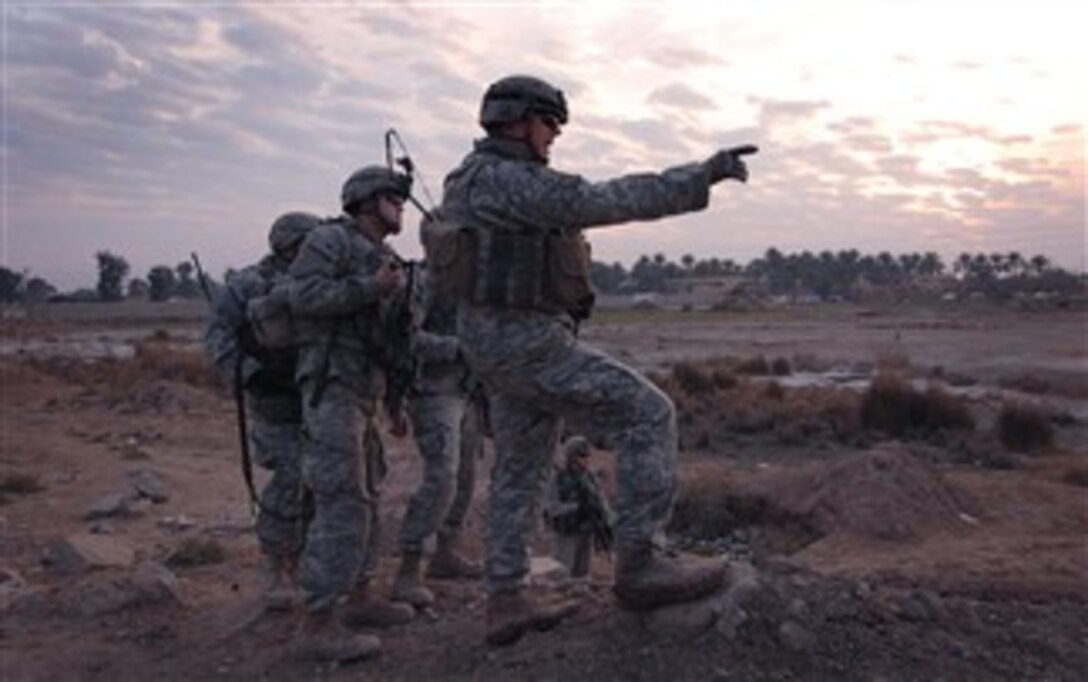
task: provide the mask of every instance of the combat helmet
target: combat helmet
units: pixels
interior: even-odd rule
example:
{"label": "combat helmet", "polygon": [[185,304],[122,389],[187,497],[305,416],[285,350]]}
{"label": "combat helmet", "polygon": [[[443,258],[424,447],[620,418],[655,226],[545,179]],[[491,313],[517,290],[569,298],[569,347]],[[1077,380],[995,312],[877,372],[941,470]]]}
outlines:
{"label": "combat helmet", "polygon": [[489,86],[482,99],[479,118],[479,124],[487,130],[496,125],[522,120],[532,113],[555,117],[560,124],[567,124],[568,116],[567,102],[562,91],[538,78],[525,75],[511,75],[496,81]]}
{"label": "combat helmet", "polygon": [[591,444],[584,436],[572,436],[565,441],[562,446],[562,452],[565,460],[569,461],[574,458],[591,454]]}
{"label": "combat helmet", "polygon": [[308,233],[319,224],[320,220],[318,216],[303,212],[289,212],[276,219],[271,226],[268,238],[270,247],[274,253],[281,254],[287,253],[297,248]]}
{"label": "combat helmet", "polygon": [[343,209],[349,212],[349,208],[384,193],[392,193],[407,198],[410,194],[412,181],[410,176],[393,171],[386,167],[374,165],[362,168],[354,172],[344,183],[341,194],[341,204]]}

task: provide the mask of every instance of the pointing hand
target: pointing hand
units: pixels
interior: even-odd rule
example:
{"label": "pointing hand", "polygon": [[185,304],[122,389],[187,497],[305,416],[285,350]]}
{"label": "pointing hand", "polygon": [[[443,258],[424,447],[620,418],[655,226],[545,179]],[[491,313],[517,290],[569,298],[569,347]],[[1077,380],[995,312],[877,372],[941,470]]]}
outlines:
{"label": "pointing hand", "polygon": [[741,182],[747,182],[748,176],[748,169],[741,157],[757,153],[759,149],[756,145],[744,145],[721,150],[710,157],[704,164],[707,170],[711,185],[728,178],[732,178]]}

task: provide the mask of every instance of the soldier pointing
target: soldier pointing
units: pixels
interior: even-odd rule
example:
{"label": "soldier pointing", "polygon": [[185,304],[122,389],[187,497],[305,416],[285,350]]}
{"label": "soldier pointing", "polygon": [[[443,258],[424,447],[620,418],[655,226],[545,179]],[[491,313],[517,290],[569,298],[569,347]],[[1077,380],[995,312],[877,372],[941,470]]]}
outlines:
{"label": "soldier pointing", "polygon": [[593,306],[586,229],[698,211],[708,206],[711,186],[727,178],[746,183],[749,173],[742,157],[758,150],[753,145],[722,150],[703,161],[677,166],[655,173],[637,173],[598,183],[549,168],[550,149],[569,119],[563,91],[533,76],[510,76],[493,83],[483,96],[479,120],[487,135],[446,179],[440,215],[445,227],[431,257],[436,276],[459,294],[458,335],[465,358],[490,395],[496,455],[489,496],[485,582],[488,591],[487,640],[494,645],[514,642],[531,629],[546,629],[573,611],[573,606],[535,599],[524,586],[528,571],[527,540],[537,518],[539,499],[563,421],[617,452],[616,557],[614,592],[621,608],[644,610],[701,597],[722,587],[727,571],[722,561],[687,561],[661,556],[652,541],[668,522],[674,500],[677,430],[674,406],[667,396],[636,371],[576,338],[575,326]]}

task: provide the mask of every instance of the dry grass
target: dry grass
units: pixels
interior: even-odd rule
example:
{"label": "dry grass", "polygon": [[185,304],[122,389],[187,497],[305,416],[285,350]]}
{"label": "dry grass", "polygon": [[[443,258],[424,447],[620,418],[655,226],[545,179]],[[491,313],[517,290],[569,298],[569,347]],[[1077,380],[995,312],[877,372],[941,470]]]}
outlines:
{"label": "dry grass", "polygon": [[743,360],[738,363],[734,369],[736,373],[744,375],[763,376],[772,374],[772,367],[764,355],[759,355]]}
{"label": "dry grass", "polygon": [[919,391],[898,374],[880,375],[863,395],[837,387],[809,387],[785,388],[779,382],[749,379],[740,369],[753,370],[756,364],[773,367],[760,356],[753,360],[721,358],[699,363],[685,362],[677,364],[669,375],[654,379],[674,400],[678,410],[682,447],[698,449],[729,449],[737,444],[737,439],[766,438],[781,445],[818,447],[833,442],[859,447],[872,442],[874,433],[902,439],[944,442],[974,432],[975,424],[966,401],[936,386]]}
{"label": "dry grass", "polygon": [[1004,388],[1016,390],[1031,394],[1045,394],[1051,391],[1051,385],[1049,381],[1033,374],[1024,373],[1011,376],[1002,377],[998,380],[998,384]]}
{"label": "dry grass", "polygon": [[872,383],[862,398],[860,409],[861,424],[866,428],[876,430],[897,437],[925,436],[950,431],[971,431],[974,427],[974,420],[965,402],[937,387],[932,387],[924,392],[917,390],[908,382],[896,374],[881,374]]}
{"label": "dry grass", "polygon": [[[857,402],[859,397],[853,392],[832,388],[814,387],[787,389],[776,382],[753,382],[719,370],[711,372],[697,367],[687,367],[680,372],[680,378],[674,375],[659,381],[663,389],[670,394],[677,407],[683,448],[712,449],[728,447],[734,437],[768,437],[777,442],[789,445],[814,444],[821,441],[856,442],[860,437]],[[684,385],[699,387],[696,391],[683,389]]]}
{"label": "dry grass", "polygon": [[692,537],[711,538],[727,535],[734,528],[747,524],[756,510],[745,510],[742,505],[737,505],[730,492],[731,478],[719,468],[703,464],[690,466],[682,470],[678,483],[677,499],[670,522],[670,530]]}
{"label": "dry grass", "polygon": [[776,376],[785,376],[792,373],[791,364],[786,358],[779,356],[772,361],[770,367],[771,373]]}
{"label": "dry grass", "polygon": [[711,392],[716,388],[712,375],[702,367],[690,362],[679,362],[672,367],[671,377],[679,389],[691,395],[699,395]]}
{"label": "dry grass", "polygon": [[1025,402],[1008,402],[1003,404],[998,416],[995,428],[1002,444],[1010,450],[1025,453],[1039,451],[1050,447],[1054,444],[1055,431],[1050,414],[1042,408]]}
{"label": "dry grass", "polygon": [[876,355],[875,364],[878,369],[879,374],[886,375],[894,375],[909,376],[911,365],[910,357],[898,342],[893,342],[877,350]]}

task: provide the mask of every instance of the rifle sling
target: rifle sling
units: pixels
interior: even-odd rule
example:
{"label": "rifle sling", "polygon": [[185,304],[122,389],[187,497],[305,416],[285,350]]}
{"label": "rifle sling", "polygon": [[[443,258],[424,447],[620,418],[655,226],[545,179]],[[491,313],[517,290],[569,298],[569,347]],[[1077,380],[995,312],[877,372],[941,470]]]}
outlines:
{"label": "rifle sling", "polygon": [[294,522],[303,519],[305,514],[285,516],[263,506],[255,490],[253,479],[252,463],[249,449],[248,430],[244,396],[242,370],[244,355],[239,348],[234,368],[234,394],[239,436],[240,436],[241,464],[243,476],[252,505],[251,510],[255,509],[278,521],[285,522]]}

